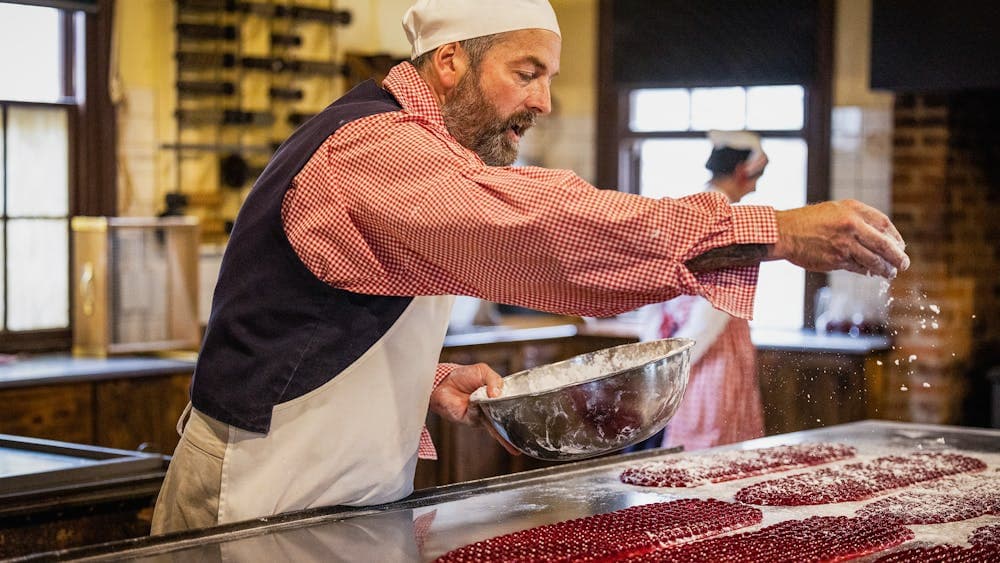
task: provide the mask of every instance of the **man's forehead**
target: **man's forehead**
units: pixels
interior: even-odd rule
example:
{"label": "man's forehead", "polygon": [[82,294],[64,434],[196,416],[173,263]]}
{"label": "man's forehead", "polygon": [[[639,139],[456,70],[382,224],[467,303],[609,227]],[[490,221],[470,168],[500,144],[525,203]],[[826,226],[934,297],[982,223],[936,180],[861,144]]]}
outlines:
{"label": "man's forehead", "polygon": [[530,65],[540,71],[554,76],[558,74],[560,69],[560,61],[561,39],[553,33],[543,30],[520,30],[507,33],[487,54],[487,58],[493,58],[502,64],[513,65]]}

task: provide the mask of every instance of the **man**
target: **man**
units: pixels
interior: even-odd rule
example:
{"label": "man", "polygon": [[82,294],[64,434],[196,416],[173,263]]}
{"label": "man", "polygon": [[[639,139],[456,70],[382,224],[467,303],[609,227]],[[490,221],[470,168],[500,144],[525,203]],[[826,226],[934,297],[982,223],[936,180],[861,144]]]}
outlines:
{"label": "man", "polygon": [[550,83],[559,71],[561,40],[555,15],[547,1],[418,0],[402,20],[413,49],[413,60],[394,67],[380,87],[371,81],[357,87],[300,128],[280,147],[242,206],[226,250],[191,391],[193,408],[180,419],[184,430],[158,500],[153,523],[153,533],[224,523],[319,505],[372,505],[409,495],[417,456],[434,454],[423,424],[428,406],[451,421],[473,423],[467,396],[482,384],[496,397],[501,377],[484,366],[436,365],[455,294],[561,313],[605,317],[684,293],[703,294],[721,308],[746,318],[751,312],[757,264],[762,259],[786,259],[812,269],[844,268],[884,275],[908,265],[898,233],[883,214],[857,203],[831,203],[783,213],[764,207],[732,207],[718,193],[662,202],[610,190],[598,190],[569,171],[511,167],[522,135],[551,108]]}

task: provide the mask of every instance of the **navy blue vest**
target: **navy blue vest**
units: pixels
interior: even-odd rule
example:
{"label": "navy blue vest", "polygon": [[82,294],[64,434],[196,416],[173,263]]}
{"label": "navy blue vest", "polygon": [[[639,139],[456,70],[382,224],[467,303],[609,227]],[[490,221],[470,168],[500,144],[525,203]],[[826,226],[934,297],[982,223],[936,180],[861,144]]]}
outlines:
{"label": "navy blue vest", "polygon": [[298,258],[284,232],[280,213],[282,201],[294,178],[324,141],[344,124],[362,117],[399,110],[401,105],[388,93],[369,80],[352,90],[301,126],[280,146],[250,192],[239,213],[225,251],[203,343],[196,366],[191,392],[193,407],[215,419],[253,432],[266,433],[270,426],[272,406],[317,389],[356,360],[389,329],[411,301],[411,297],[371,296],[338,290],[317,279]]}

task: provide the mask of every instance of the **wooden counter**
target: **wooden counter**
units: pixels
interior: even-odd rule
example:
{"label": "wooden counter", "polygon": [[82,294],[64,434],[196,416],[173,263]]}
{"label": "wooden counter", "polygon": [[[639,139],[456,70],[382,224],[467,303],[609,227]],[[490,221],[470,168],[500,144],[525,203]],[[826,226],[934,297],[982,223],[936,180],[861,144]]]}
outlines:
{"label": "wooden counter", "polygon": [[176,421],[188,400],[188,387],[194,366],[194,360],[146,357],[83,358],[67,355],[54,355],[20,359],[0,368],[0,401],[5,407],[0,413],[0,433],[129,450],[138,450],[171,454],[177,442]]}

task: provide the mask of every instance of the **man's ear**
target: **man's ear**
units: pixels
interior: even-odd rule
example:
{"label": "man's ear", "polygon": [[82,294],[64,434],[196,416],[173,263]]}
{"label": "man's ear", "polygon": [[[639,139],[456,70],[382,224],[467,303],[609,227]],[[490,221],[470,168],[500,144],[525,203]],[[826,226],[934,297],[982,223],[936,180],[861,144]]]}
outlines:
{"label": "man's ear", "polygon": [[464,75],[468,67],[468,57],[458,42],[451,42],[440,46],[435,52],[432,58],[432,63],[441,85],[447,92],[454,88]]}

